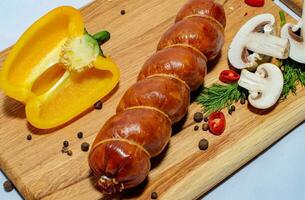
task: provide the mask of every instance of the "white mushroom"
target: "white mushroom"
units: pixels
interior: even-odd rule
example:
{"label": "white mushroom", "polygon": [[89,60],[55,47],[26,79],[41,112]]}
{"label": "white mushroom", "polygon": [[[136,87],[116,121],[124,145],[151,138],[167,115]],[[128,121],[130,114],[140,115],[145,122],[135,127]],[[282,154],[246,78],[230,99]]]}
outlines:
{"label": "white mushroom", "polygon": [[285,24],[281,30],[281,36],[282,38],[286,38],[289,40],[291,47],[289,55],[290,58],[296,61],[301,63],[305,63],[305,45],[304,41],[305,37],[305,1],[303,4],[303,9],[302,18],[298,21],[299,22],[295,25],[289,23]]}
{"label": "white mushroom", "polygon": [[248,99],[250,104],[255,107],[259,109],[264,109],[272,107],[276,103],[280,97],[283,87],[284,82],[282,73],[280,69],[276,65],[269,63],[264,63],[257,67],[257,69],[255,73],[250,72],[245,69],[242,70],[240,78],[238,84],[249,91]]}
{"label": "white mushroom", "polygon": [[269,56],[281,59],[285,59],[288,58],[289,48],[289,44],[288,40],[275,36],[274,26],[275,22],[275,17],[271,14],[261,14],[251,19],[245,24],[241,28],[235,36],[231,44],[229,49],[228,56],[230,62],[234,67],[238,69],[251,68],[255,67]]}

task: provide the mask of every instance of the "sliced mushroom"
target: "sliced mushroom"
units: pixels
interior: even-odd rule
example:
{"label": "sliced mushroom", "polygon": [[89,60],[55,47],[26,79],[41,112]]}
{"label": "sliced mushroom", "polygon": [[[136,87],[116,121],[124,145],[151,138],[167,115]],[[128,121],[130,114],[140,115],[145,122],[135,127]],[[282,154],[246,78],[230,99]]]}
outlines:
{"label": "sliced mushroom", "polygon": [[305,45],[304,41],[305,37],[305,1],[303,4],[303,10],[302,17],[298,22],[296,25],[294,25],[290,23],[285,24],[281,30],[281,37],[283,38],[287,38],[289,41],[291,46],[290,50],[289,57],[294,60],[301,63],[305,63]]}
{"label": "sliced mushroom", "polygon": [[277,102],[280,97],[283,87],[284,82],[282,73],[280,69],[276,65],[269,63],[264,63],[257,67],[257,69],[255,73],[250,72],[245,69],[242,70],[240,78],[238,84],[249,91],[248,99],[250,104],[255,107],[259,109],[266,109],[271,107]]}
{"label": "sliced mushroom", "polygon": [[275,17],[271,14],[261,14],[251,19],[245,24],[241,28],[235,36],[231,44],[229,49],[228,56],[230,63],[236,68],[241,69],[248,68],[252,68],[258,66],[262,62],[266,60],[266,56],[284,59],[288,58],[289,50],[289,44],[288,40],[275,36],[274,26],[275,22]]}

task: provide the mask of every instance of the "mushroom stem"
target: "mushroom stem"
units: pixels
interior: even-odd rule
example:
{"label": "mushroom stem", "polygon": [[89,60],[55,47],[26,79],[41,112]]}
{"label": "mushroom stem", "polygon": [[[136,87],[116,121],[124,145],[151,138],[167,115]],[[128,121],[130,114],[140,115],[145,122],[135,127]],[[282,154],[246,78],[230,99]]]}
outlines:
{"label": "mushroom stem", "polygon": [[251,95],[256,95],[263,90],[263,89],[266,85],[266,79],[261,76],[257,74],[250,72],[247,70],[243,69],[241,72],[240,78],[238,82],[239,85],[244,88],[248,90]]}
{"label": "mushroom stem", "polygon": [[275,104],[278,100],[281,94],[283,86],[283,76],[281,70],[275,65],[271,63],[264,63],[257,67],[256,73],[252,73],[244,69],[242,70],[240,78],[238,84],[249,91],[248,99],[250,104],[255,107],[260,109],[264,109],[269,108]]}
{"label": "mushroom stem", "polygon": [[268,34],[263,34],[254,32],[249,34],[249,37],[246,45],[248,49],[259,54],[267,55],[270,56],[281,59],[285,59],[288,58],[289,52],[289,43],[287,39],[285,39]]}

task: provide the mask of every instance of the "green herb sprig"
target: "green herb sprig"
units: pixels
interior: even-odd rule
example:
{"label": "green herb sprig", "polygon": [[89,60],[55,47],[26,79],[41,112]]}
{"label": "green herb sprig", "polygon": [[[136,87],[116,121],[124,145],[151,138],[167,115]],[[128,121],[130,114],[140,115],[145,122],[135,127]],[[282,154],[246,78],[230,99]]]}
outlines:
{"label": "green herb sprig", "polygon": [[290,59],[285,59],[287,60],[282,60],[280,64],[281,64],[281,68],[283,73],[284,83],[283,89],[281,97],[284,99],[291,93],[296,93],[297,85],[300,84],[303,86],[305,86],[305,65],[303,64],[298,63]]}
{"label": "green herb sprig", "polygon": [[[284,83],[283,90],[281,96],[282,99],[286,99],[288,95],[292,92],[294,94],[296,93],[297,85],[300,84],[305,87],[305,65],[292,60],[289,57],[288,59],[279,61],[283,73]],[[282,11],[279,12],[280,17],[281,27],[285,25],[286,24],[286,20],[285,13]]]}
{"label": "green herb sprig", "polygon": [[280,26],[283,27],[286,23],[286,19],[284,11],[279,11],[280,21]]}
{"label": "green herb sprig", "polygon": [[202,105],[203,111],[204,113],[208,115],[213,112],[222,110],[224,108],[228,108],[235,102],[236,102],[241,99],[246,99],[247,95],[247,90],[243,89],[244,88],[239,87],[237,83],[223,85],[215,83],[211,87],[207,88],[204,88],[201,94],[197,97],[196,102]]}

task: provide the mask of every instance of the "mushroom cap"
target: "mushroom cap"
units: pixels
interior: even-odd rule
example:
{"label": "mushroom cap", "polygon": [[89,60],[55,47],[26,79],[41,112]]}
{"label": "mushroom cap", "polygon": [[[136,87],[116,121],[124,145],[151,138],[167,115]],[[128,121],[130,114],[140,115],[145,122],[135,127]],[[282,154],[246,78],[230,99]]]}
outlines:
{"label": "mushroom cap", "polygon": [[283,87],[284,82],[282,73],[280,69],[276,65],[269,63],[265,63],[257,67],[255,74],[256,74],[262,77],[266,80],[260,89],[258,97],[256,93],[257,92],[253,92],[249,91],[249,95],[248,99],[251,105],[257,108],[262,109],[266,109],[271,107],[277,102],[281,95]]}
{"label": "mushroom cap", "polygon": [[[300,27],[295,26],[292,24],[288,23],[284,25],[281,30],[281,37],[284,38],[288,39],[290,44],[290,48],[289,57],[294,60],[300,63],[305,63],[305,49],[304,38],[294,33],[294,30],[297,28],[302,28]],[[305,30],[301,30],[301,31],[305,31]]]}
{"label": "mushroom cap", "polygon": [[[253,66],[249,66],[250,63],[246,62],[245,58],[243,58],[243,54],[247,47],[246,46],[248,35],[252,32],[256,32],[261,31],[257,28],[264,28],[265,25],[269,25],[269,28],[273,27],[275,23],[275,19],[273,15],[268,13],[266,14],[261,14],[256,16],[252,18],[242,26],[233,39],[229,48],[228,55],[229,60],[232,65],[236,68],[238,69],[242,69],[250,67],[254,67]],[[265,30],[272,33],[273,29],[271,30]]]}

